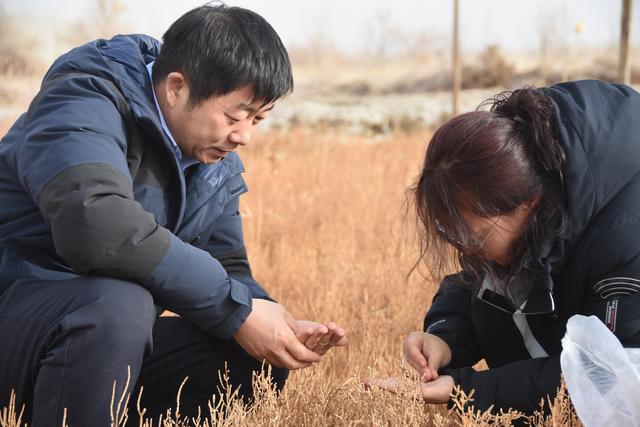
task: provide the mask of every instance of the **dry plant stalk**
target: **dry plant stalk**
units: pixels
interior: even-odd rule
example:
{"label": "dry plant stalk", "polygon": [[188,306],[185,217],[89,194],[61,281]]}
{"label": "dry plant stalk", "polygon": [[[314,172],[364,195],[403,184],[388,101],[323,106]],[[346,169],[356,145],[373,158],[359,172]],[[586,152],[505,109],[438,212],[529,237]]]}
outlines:
{"label": "dry plant stalk", "polygon": [[10,397],[8,407],[4,408],[0,411],[0,427],[17,427],[22,425],[22,419],[25,408],[22,404],[19,413],[16,412],[16,397],[14,391],[12,391]]}
{"label": "dry plant stalk", "polygon": [[[131,367],[127,365],[127,378],[122,392],[119,399],[116,407],[114,409],[114,404],[116,397],[116,390],[117,385],[114,379],[112,390],[112,395],[110,405],[111,425],[115,427],[125,426],[128,419],[128,413],[127,409],[130,396],[128,392],[131,378]],[[65,409],[65,419],[66,417],[66,407]]]}

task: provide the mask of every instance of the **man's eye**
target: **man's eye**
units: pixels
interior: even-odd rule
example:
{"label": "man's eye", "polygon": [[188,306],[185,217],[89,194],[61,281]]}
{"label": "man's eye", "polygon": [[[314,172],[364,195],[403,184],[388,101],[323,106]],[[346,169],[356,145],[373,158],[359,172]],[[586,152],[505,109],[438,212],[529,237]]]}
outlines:
{"label": "man's eye", "polygon": [[240,121],[240,119],[235,118],[227,114],[226,115],[228,122],[232,124]]}

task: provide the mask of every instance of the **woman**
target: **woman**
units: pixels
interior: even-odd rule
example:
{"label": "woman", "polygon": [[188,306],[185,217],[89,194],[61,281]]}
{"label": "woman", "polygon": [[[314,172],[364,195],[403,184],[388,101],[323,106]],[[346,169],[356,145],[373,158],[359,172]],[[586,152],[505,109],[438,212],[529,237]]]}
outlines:
{"label": "woman", "polygon": [[[424,332],[412,332],[403,344],[404,358],[423,378],[422,396],[429,402],[447,402],[455,384],[468,393],[475,388],[474,405],[478,410],[514,408],[529,414],[540,408],[541,399],[554,396],[560,382],[560,362],[561,342],[568,318],[574,314],[597,315],[626,347],[640,347],[640,95],[629,87],[597,81],[578,81],[538,89],[524,88],[495,98],[489,111],[475,111],[453,118],[436,132],[429,144],[421,175],[413,190],[421,239],[421,258],[427,268],[442,270],[457,260],[461,271],[444,278],[424,321]],[[476,371],[470,367],[484,357],[490,370]],[[392,388],[390,382],[379,382],[381,387]]]}

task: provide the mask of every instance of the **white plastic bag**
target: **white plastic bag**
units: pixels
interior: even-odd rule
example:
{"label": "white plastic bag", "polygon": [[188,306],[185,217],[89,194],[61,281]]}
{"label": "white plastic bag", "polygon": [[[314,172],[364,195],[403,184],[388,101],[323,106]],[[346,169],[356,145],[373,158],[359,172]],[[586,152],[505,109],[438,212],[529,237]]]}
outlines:
{"label": "white plastic bag", "polygon": [[578,416],[586,427],[599,426],[640,426],[640,349],[625,349],[611,331],[595,316],[574,315],[568,321],[566,334],[562,340],[561,367],[571,398]]}

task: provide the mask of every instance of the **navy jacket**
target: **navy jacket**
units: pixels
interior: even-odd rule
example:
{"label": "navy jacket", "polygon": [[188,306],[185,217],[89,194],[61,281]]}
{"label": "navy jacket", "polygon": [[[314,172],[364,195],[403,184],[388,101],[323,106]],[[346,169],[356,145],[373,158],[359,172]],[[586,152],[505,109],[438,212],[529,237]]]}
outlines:
{"label": "navy jacket", "polygon": [[[503,310],[502,298],[491,291],[494,287],[486,280],[477,290],[463,284],[464,272],[445,278],[425,319],[425,330],[444,339],[452,350],[452,361],[446,370],[465,391],[475,390],[475,409],[515,408],[529,414],[538,409],[541,398],[555,395],[560,381],[560,365],[561,339],[564,335],[568,318],[575,314],[596,315],[609,327],[625,347],[640,347],[640,203],[640,95],[629,87],[597,81],[580,81],[555,85],[541,90],[551,99],[555,112],[555,131],[565,151],[567,161],[564,173],[566,205],[570,227],[564,239],[549,239],[526,267],[534,279],[533,287],[524,303],[512,310]],[[491,370],[478,372],[469,367],[484,358]]]}
{"label": "navy jacket", "polygon": [[149,290],[158,305],[179,314],[209,333],[221,337],[231,337],[251,311],[252,298],[268,298],[267,294],[252,278],[243,241],[238,197],[247,190],[241,175],[244,167],[235,153],[213,165],[196,164],[183,173],[161,126],[146,65],[156,58],[160,48],[159,42],[147,36],[133,35],[95,41],[72,50],[58,59],[46,74],[39,92],[25,113],[20,117],[0,143],[0,292],[25,280],[53,280],[88,275],[103,275],[135,282]]}

